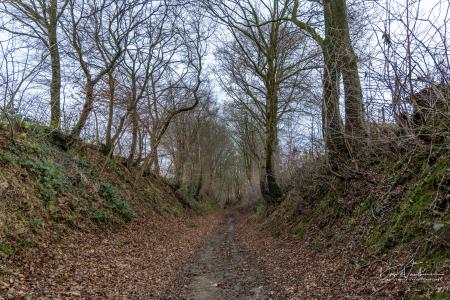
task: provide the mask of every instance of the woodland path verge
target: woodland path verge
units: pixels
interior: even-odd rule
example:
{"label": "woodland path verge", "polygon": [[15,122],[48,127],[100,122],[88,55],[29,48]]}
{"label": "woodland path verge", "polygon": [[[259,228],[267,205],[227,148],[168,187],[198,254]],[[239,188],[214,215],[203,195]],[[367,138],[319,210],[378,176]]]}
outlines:
{"label": "woodland path verge", "polygon": [[35,247],[21,257],[15,257],[16,267],[11,272],[0,277],[0,299],[163,299],[162,294],[174,288],[176,276],[182,267],[189,261],[207,235],[214,231],[223,217],[220,215],[214,214],[207,217],[190,216],[161,220],[136,220],[114,232],[107,230],[101,232],[76,234],[57,245],[53,244]]}

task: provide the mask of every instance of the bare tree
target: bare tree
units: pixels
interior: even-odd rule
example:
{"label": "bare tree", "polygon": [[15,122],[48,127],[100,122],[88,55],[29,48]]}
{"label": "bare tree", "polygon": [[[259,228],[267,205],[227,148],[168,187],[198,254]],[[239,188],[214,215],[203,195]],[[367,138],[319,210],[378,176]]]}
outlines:
{"label": "bare tree", "polygon": [[50,123],[52,128],[59,128],[61,116],[60,98],[61,90],[61,65],[58,34],[59,21],[64,12],[69,0],[52,0],[48,1],[30,0],[5,0],[0,5],[0,13],[10,18],[10,22],[5,22],[1,29],[6,31],[12,35],[39,41],[45,48],[49,54],[51,61],[51,71],[50,98],[51,114]]}
{"label": "bare tree", "polygon": [[[392,0],[382,4],[378,4],[372,9],[372,13],[379,16],[372,24],[377,42],[375,55],[382,57],[381,64],[373,64],[370,78],[377,83],[376,90],[384,96],[389,94],[388,105],[382,106],[388,116],[391,111],[395,122],[404,129],[412,125],[412,113],[419,112],[423,108],[430,113],[439,114],[439,105],[442,113],[442,101],[435,101],[444,98],[445,90],[449,85],[450,55],[448,50],[449,30],[447,25],[450,20],[450,4],[446,1],[436,1],[433,6],[427,9],[424,1],[412,0],[404,2]],[[371,60],[376,61],[374,56]]]}
{"label": "bare tree", "polygon": [[[263,173],[261,177],[261,191],[266,200],[271,203],[276,203],[281,195],[281,191],[276,179],[276,156],[278,149],[278,128],[279,122],[287,113],[295,111],[297,106],[302,87],[301,82],[305,77],[305,72],[318,67],[314,60],[316,52],[307,47],[299,49],[298,44],[304,43],[304,36],[288,22],[284,21],[289,13],[289,3],[276,1],[270,3],[247,1],[229,1],[223,2],[207,1],[205,5],[210,14],[226,26],[234,39],[218,50],[218,58],[222,66],[221,70],[226,77],[220,76],[223,87],[242,109],[246,109],[260,126],[264,142],[264,156]],[[255,7],[259,4],[263,9]]]}
{"label": "bare tree", "polygon": [[[0,46],[0,93],[3,97],[3,109],[5,112],[12,113],[19,111],[23,99],[27,90],[34,85],[36,76],[37,76],[47,56],[36,57],[35,53],[29,49],[18,44],[15,40],[10,38],[6,41],[1,41]],[[17,60],[17,56],[22,56],[21,60]]]}
{"label": "bare tree", "polygon": [[242,166],[239,153],[230,131],[226,126],[214,104],[213,99],[210,94],[202,97],[200,103],[195,110],[177,116],[171,124],[163,141],[163,146],[167,151],[173,163],[170,168],[173,175],[176,186],[196,199],[207,196],[217,199],[220,203],[224,204],[238,198],[242,187]]}
{"label": "bare tree", "polygon": [[[175,41],[175,32],[172,24],[175,22],[171,17],[175,17],[169,6],[163,5],[158,5],[149,7],[150,12],[145,21],[134,31],[130,41],[133,45],[126,53],[125,58],[120,66],[120,71],[127,75],[127,83],[130,87],[130,92],[128,108],[131,119],[131,141],[130,150],[128,156],[128,165],[131,166],[134,162],[139,139],[140,119],[144,119],[145,111],[149,111],[150,118],[154,115],[151,112],[155,109],[157,114],[157,103],[161,100],[160,96],[174,85],[166,81],[172,72],[172,68],[174,64],[174,57],[178,51],[179,44]],[[139,107],[146,98],[147,102],[147,110],[140,112]],[[141,159],[142,151],[139,151],[137,162]],[[150,129],[151,138],[154,131]]]}
{"label": "bare tree", "polygon": [[[359,77],[357,56],[354,52],[349,30],[347,5],[345,0],[325,0],[323,3],[323,14],[325,37],[321,36],[316,28],[307,22],[301,21],[298,17],[300,4],[300,0],[294,0],[294,4],[291,19],[293,23],[306,32],[315,40],[322,50],[324,63],[323,82],[323,122],[325,140],[328,148],[335,155],[339,155],[346,157],[350,151],[356,151],[360,145],[361,140],[365,134],[361,83]],[[339,109],[339,86],[341,73],[343,76],[345,94],[345,114],[346,118],[345,127],[346,139],[344,135],[342,120]],[[350,147],[346,146],[348,141]]]}
{"label": "bare tree", "polygon": [[[178,75],[176,81],[178,85],[174,88],[170,87],[169,89],[163,90],[166,105],[163,111],[160,110],[157,125],[153,127],[151,149],[147,156],[144,158],[141,169],[141,173],[145,171],[154,164],[158,158],[155,153],[160,145],[162,139],[174,118],[178,115],[195,109],[200,102],[200,95],[203,79],[203,61],[206,54],[206,47],[205,42],[209,37],[209,32],[208,28],[202,28],[202,24],[198,17],[194,17],[190,22],[186,22],[182,27],[178,29],[183,39],[183,50],[181,60],[184,72]],[[153,99],[157,102],[161,99]],[[155,108],[154,104],[150,109]]]}
{"label": "bare tree", "polygon": [[84,76],[85,81],[84,85],[85,99],[79,118],[75,125],[71,131],[71,137],[74,141],[79,138],[80,134],[88,119],[90,112],[92,111],[95,98],[95,87],[105,75],[109,73],[115,68],[122,57],[128,42],[128,35],[141,19],[139,13],[140,6],[133,2],[125,1],[95,0],[78,2],[74,0],[69,0],[69,11],[68,18],[64,20],[64,30],[70,42],[73,52],[70,53],[78,63]]}

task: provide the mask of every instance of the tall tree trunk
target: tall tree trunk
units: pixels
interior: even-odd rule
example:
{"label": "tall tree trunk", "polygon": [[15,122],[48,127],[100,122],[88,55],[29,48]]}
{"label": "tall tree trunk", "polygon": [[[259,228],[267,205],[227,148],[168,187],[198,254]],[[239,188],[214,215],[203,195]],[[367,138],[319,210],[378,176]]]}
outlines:
{"label": "tall tree trunk", "polygon": [[[338,51],[339,47],[338,42],[339,34],[337,29],[335,20],[336,16],[335,8],[337,0],[323,0],[323,9],[325,28],[325,36],[323,39],[312,26],[299,20],[297,17],[300,4],[300,0],[295,0],[291,19],[295,25],[309,34],[317,43],[321,48],[323,56],[324,66],[323,75],[322,126],[322,130],[326,148],[328,152],[328,159],[333,169],[338,168],[341,161],[349,156],[349,150],[345,139],[343,123],[339,107],[340,87],[341,65],[339,60]],[[348,80],[348,73],[346,77]]]}
{"label": "tall tree trunk", "polygon": [[[261,179],[261,192],[266,201],[270,204],[277,204],[282,194],[278,184],[275,169],[275,153],[277,149],[278,129],[278,91],[279,87],[277,83],[277,58],[278,36],[279,24],[272,22],[269,39],[269,43],[267,51],[267,72],[265,82],[267,92],[266,97],[266,114],[265,118],[266,124],[265,151],[265,164],[264,175]],[[277,7],[276,1],[274,1],[274,6]]]}
{"label": "tall tree trunk", "polygon": [[139,126],[138,122],[137,101],[138,103],[137,94],[137,87],[136,74],[133,72],[131,75],[131,96],[129,110],[131,114],[131,120],[132,132],[130,150],[127,161],[127,165],[130,169],[133,166],[134,158],[136,152],[138,140],[138,126]]}
{"label": "tall tree trunk", "polygon": [[346,146],[344,134],[343,124],[339,108],[339,83],[340,75],[337,64],[333,54],[324,53],[324,57],[325,67],[323,76],[323,94],[322,113],[324,136],[326,147],[331,155],[329,158],[331,160],[340,157],[346,157],[348,153],[348,150]]}
{"label": "tall tree trunk", "polygon": [[361,86],[357,63],[358,59],[351,42],[348,20],[347,6],[345,0],[333,0],[332,3],[334,26],[337,31],[338,51],[339,55],[338,59],[341,66],[345,95],[345,133],[353,152],[360,147],[365,134],[365,128],[363,106],[363,99]]}
{"label": "tall tree trunk", "polygon": [[52,3],[50,11],[50,18],[51,20],[48,29],[48,41],[51,63],[51,73],[50,96],[51,113],[50,122],[50,126],[53,128],[59,128],[61,119],[60,93],[61,89],[61,69],[60,56],[58,44],[57,33],[57,7],[56,0],[52,0]]}
{"label": "tall tree trunk", "polygon": [[200,172],[200,173],[197,181],[195,185],[194,195],[193,195],[195,199],[199,199],[200,193],[202,189],[203,185],[203,171],[201,167]]}
{"label": "tall tree trunk", "polygon": [[269,124],[267,130],[266,144],[265,169],[265,176],[264,180],[267,188],[262,190],[263,194],[268,202],[272,204],[277,203],[281,194],[281,190],[278,184],[275,169],[275,157],[277,146],[277,126],[274,120],[277,116],[269,118]]}
{"label": "tall tree trunk", "polygon": [[130,147],[130,151],[127,162],[127,165],[130,169],[133,165],[134,161],[134,157],[136,152],[138,140],[138,117],[135,103],[134,105],[131,112],[131,116],[132,134],[131,138],[132,138]]}
{"label": "tall tree trunk", "polygon": [[161,172],[158,156],[158,150],[156,147],[155,152],[155,156],[153,170],[155,174],[159,176]]}
{"label": "tall tree trunk", "polygon": [[90,78],[86,78],[87,81],[85,85],[85,90],[86,94],[85,103],[84,103],[80,117],[77,123],[72,130],[71,135],[72,140],[78,140],[80,136],[81,132],[85,125],[88,119],[89,115],[93,108],[94,98],[94,85]]}
{"label": "tall tree trunk", "polygon": [[110,155],[113,151],[112,129],[112,125],[114,116],[114,111],[115,89],[115,80],[111,71],[108,75],[109,98],[108,109],[108,117],[105,136],[105,153]]}
{"label": "tall tree trunk", "polygon": [[[152,157],[151,158],[152,164],[151,168],[153,172],[157,175],[160,175],[160,168],[158,154],[158,145],[156,139],[155,141],[156,136],[154,135],[152,135],[151,140],[151,153]],[[158,129],[154,128],[153,132],[157,132],[156,130]]]}
{"label": "tall tree trunk", "polygon": [[143,130],[139,130],[139,127],[137,127],[138,129],[138,147],[137,155],[135,159],[135,161],[138,165],[141,161],[143,156],[144,150],[144,144],[145,134],[141,131]]}
{"label": "tall tree trunk", "polygon": [[175,180],[175,184],[179,189],[182,185],[183,175],[184,162],[186,162],[186,159],[184,159],[185,153],[185,146],[182,139],[186,137],[180,133],[181,130],[177,130],[176,133],[176,139],[175,143],[176,147],[176,151],[174,153],[174,164]]}
{"label": "tall tree trunk", "polygon": [[323,42],[322,48],[324,63],[323,86],[323,94],[322,113],[324,137],[325,143],[327,148],[330,153],[329,158],[332,167],[336,168],[341,158],[348,158],[348,149],[345,141],[343,123],[339,108],[340,80],[341,69],[338,60],[338,56],[337,33],[334,24],[334,16],[331,2],[335,0],[324,0],[324,7],[325,31],[325,38]]}
{"label": "tall tree trunk", "polygon": [[277,148],[278,130],[277,124],[278,116],[277,112],[278,110],[278,100],[277,87],[275,81],[275,75],[273,74],[268,74],[269,79],[273,75],[273,79],[270,79],[267,85],[268,90],[266,106],[266,123],[265,158],[265,162],[264,177],[262,178],[262,193],[267,202],[271,204],[276,204],[281,196],[281,190],[278,184],[275,169],[275,157]]}

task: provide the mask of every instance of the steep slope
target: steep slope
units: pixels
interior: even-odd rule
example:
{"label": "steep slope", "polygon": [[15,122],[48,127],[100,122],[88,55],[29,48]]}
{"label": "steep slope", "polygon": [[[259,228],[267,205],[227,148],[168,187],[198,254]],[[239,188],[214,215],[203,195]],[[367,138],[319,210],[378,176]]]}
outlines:
{"label": "steep slope", "polygon": [[[59,133],[50,131],[45,127],[25,123],[22,127],[16,129],[15,142],[10,138],[8,130],[0,130],[0,252],[1,258],[0,265],[7,265],[29,249],[44,244],[49,244],[62,240],[76,232],[96,232],[100,234],[108,228],[117,228],[131,221],[148,220],[195,213],[189,208],[190,204],[175,191],[164,179],[151,176],[135,179],[134,175],[120,162],[120,158],[108,158],[92,146],[82,143],[70,149],[67,148],[65,137]],[[3,271],[7,272],[7,267],[3,267]],[[196,207],[202,206],[197,203]]]}
{"label": "steep slope", "polygon": [[[408,141],[397,141],[375,147],[366,156],[354,161],[348,169],[342,168],[339,174],[331,174],[323,160],[307,161],[297,175],[295,183],[285,195],[282,205],[275,209],[259,207],[253,219],[259,221],[249,226],[241,226],[244,241],[268,268],[274,270],[274,279],[282,281],[293,298],[328,297],[332,295],[354,297],[423,298],[446,299],[450,296],[450,198],[450,141],[448,137],[434,143],[426,143],[415,138]],[[266,234],[258,232],[257,228],[266,230]],[[268,236],[267,231],[276,237]]]}

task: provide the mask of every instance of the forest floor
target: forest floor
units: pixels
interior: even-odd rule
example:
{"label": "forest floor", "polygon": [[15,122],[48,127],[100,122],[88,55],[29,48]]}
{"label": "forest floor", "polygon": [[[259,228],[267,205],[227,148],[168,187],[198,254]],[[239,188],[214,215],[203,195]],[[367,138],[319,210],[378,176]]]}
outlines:
{"label": "forest floor", "polygon": [[233,214],[222,212],[203,217],[154,221],[138,220],[115,232],[91,233],[76,235],[58,245],[43,246],[16,258],[16,267],[7,274],[0,278],[0,299],[219,299],[284,299],[282,290],[275,284],[270,282],[269,277],[248,250],[239,243]]}
{"label": "forest floor", "polygon": [[177,274],[192,258],[201,244],[210,233],[215,232],[223,220],[222,214],[213,214],[206,217],[193,216],[166,220],[135,220],[129,224],[116,230],[77,234],[56,245],[52,244],[31,249],[21,257],[15,257],[11,264],[16,266],[0,277],[0,299],[166,299],[164,295],[175,288]]}
{"label": "forest floor", "polygon": [[378,276],[371,276],[373,268],[367,268],[368,276],[358,277],[350,271],[354,266],[348,265],[349,271],[343,273],[340,267],[342,263],[338,253],[315,252],[290,239],[274,238],[269,232],[261,231],[255,223],[248,220],[249,215],[236,212],[221,212],[204,217],[194,216],[157,221],[137,220],[114,232],[78,234],[56,246],[37,248],[22,257],[15,258],[23,263],[8,274],[0,277],[0,299],[234,299],[329,299],[357,298],[361,296],[402,299],[405,291],[389,288],[389,293],[380,293],[380,284]]}

